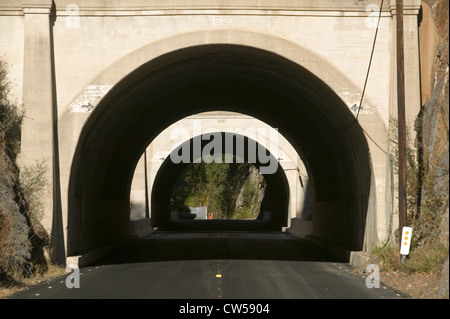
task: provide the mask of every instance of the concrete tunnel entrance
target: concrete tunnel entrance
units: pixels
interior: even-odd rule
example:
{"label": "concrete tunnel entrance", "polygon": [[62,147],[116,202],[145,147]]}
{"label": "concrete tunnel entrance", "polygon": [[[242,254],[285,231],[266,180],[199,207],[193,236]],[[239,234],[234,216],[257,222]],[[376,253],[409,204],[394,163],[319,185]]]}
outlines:
{"label": "concrete tunnel entrance", "polygon": [[316,237],[349,250],[362,250],[371,181],[371,169],[368,145],[360,126],[344,102],[322,81],[303,67],[274,53],[241,45],[225,45],[215,44],[189,47],[165,54],[144,64],[124,78],[102,99],[85,123],[73,158],[69,189],[67,244],[67,256],[79,254],[126,237],[129,231],[130,191],[134,169],[143,151],[158,134],[172,123],[189,115],[201,112],[220,110],[242,113],[260,119],[275,128],[291,142],[304,162],[311,180],[313,201],[313,233]]}
{"label": "concrete tunnel entrance", "polygon": [[[151,195],[152,225],[162,230],[221,230],[244,231],[281,231],[282,227],[287,226],[289,202],[289,185],[285,174],[277,159],[263,146],[252,139],[235,133],[212,132],[192,138],[178,146],[165,160],[159,169],[154,181],[153,190]],[[221,149],[213,149],[220,157],[217,162],[224,163],[226,156],[230,156],[228,163],[250,163],[258,168],[267,185],[265,198],[265,204],[256,220],[218,220],[196,221],[178,221],[171,219],[171,201],[172,191],[177,179],[190,163],[198,163],[206,158],[204,153],[194,152],[197,145],[199,150],[205,150],[208,145],[214,142]],[[183,150],[188,152],[188,159],[184,162],[174,163],[174,161]],[[263,158],[256,155],[263,153]]]}

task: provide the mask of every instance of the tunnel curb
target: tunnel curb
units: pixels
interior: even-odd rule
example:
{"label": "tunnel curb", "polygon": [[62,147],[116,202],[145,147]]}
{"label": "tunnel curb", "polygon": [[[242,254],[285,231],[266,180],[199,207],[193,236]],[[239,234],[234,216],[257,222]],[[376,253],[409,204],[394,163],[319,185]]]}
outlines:
{"label": "tunnel curb", "polygon": [[360,267],[368,263],[369,257],[369,253],[362,251],[354,251],[335,245],[331,243],[318,238],[311,235],[305,237],[305,239],[325,250],[331,254],[347,262],[354,267]]}
{"label": "tunnel curb", "polygon": [[303,238],[309,241],[315,245],[321,248],[338,258],[344,261],[349,262],[351,261],[351,251],[342,247],[338,246],[326,241],[312,235],[308,235]]}
{"label": "tunnel curb", "polygon": [[131,240],[131,238],[128,238],[112,243],[80,253],[79,255],[69,256],[66,259],[66,265],[76,265],[81,268],[81,267],[85,267],[93,264],[99,261],[107,256]]}

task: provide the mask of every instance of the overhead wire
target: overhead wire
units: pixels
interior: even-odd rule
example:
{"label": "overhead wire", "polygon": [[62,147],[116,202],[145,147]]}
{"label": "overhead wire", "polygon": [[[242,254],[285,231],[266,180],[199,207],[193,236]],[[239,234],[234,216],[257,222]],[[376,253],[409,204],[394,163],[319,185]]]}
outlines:
{"label": "overhead wire", "polygon": [[374,37],[370,57],[365,79],[361,96],[360,102],[358,106],[358,110],[356,115],[356,119],[358,119],[364,98],[370,72],[372,64],[375,49],[376,45],[381,18],[383,5],[385,0],[381,0],[380,8]]}
{"label": "overhead wire", "polygon": [[[376,28],[373,41],[372,48],[369,60],[368,68],[367,70],[365,79],[358,109],[355,119],[355,121],[358,121],[358,119],[360,112],[363,107],[362,107],[364,99],[368,81],[369,76],[371,68],[378,35],[384,2],[384,0],[381,0],[379,13],[378,16]],[[383,153],[387,154],[389,153],[377,143],[363,127],[362,129],[363,131],[366,135]]]}
{"label": "overhead wire", "polygon": [[[376,28],[373,40],[368,66],[363,87],[360,100],[355,118],[355,120],[346,128],[342,132],[352,127],[358,120],[359,115],[362,108],[363,103],[367,87],[369,77],[372,65],[378,35],[381,19],[383,6],[384,4],[384,0],[381,0],[377,21]],[[388,152],[381,146],[377,143],[363,127],[360,127],[364,133],[374,144],[377,147],[385,154],[388,155]],[[316,150],[327,141],[324,139],[306,154],[301,157],[305,158],[307,157]]]}

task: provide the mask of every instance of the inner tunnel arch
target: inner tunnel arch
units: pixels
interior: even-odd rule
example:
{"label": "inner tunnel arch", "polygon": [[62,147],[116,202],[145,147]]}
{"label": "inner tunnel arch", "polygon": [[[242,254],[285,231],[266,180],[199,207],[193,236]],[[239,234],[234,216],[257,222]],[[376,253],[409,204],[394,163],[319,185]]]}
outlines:
{"label": "inner tunnel arch", "polygon": [[275,53],[243,45],[218,44],[188,47],[165,54],[146,63],[128,75],[111,90],[94,110],[83,127],[73,159],[69,184],[68,205],[67,254],[73,255],[127,236],[129,223],[129,195],[134,169],[141,154],[154,137],[172,123],[191,114],[219,109],[246,114],[260,119],[279,130],[297,149],[308,170],[313,186],[313,232],[315,236],[350,250],[360,250],[362,246],[370,191],[371,171],[368,146],[362,130],[345,104],[325,83],[303,67]]}
{"label": "inner tunnel arch", "polygon": [[[249,116],[231,112],[215,111],[195,114],[174,123],[167,128],[154,139],[141,157],[135,171],[130,195],[131,207],[130,220],[132,224],[137,221],[151,216],[151,208],[150,197],[155,179],[161,165],[167,156],[183,142],[202,134],[214,131],[237,134],[257,139],[265,148],[277,158],[287,176],[290,194],[289,211],[290,218],[305,220],[310,220],[311,213],[310,204],[310,187],[308,187],[308,177],[306,169],[297,152],[292,146],[278,131],[259,120]],[[288,218],[289,228],[292,221]],[[302,237],[306,234],[302,232]]]}
{"label": "inner tunnel arch", "polygon": [[[152,218],[152,225],[164,230],[235,230],[248,231],[252,230],[269,231],[279,231],[287,225],[289,201],[289,185],[285,174],[277,159],[263,146],[251,138],[234,133],[216,132],[211,132],[194,137],[178,146],[163,162],[155,178],[151,196]],[[225,154],[239,157],[243,162],[250,163],[259,169],[267,184],[269,210],[260,212],[261,219],[256,221],[225,221],[217,220],[211,221],[175,222],[170,219],[170,212],[172,190],[178,177],[191,163],[201,162],[203,154],[194,152],[194,144],[198,142],[199,148],[203,150],[210,140],[201,138],[208,135],[220,136],[221,142],[220,156]],[[188,148],[190,159],[185,162],[175,163],[172,156]],[[249,152],[256,151],[256,147],[267,155],[262,160],[256,155],[254,160],[250,159]],[[228,153],[226,142],[236,138],[236,143],[233,147],[233,154]],[[237,154],[239,146],[237,139],[241,139],[243,150],[242,154]],[[264,173],[264,169],[269,166],[273,169]],[[250,144],[256,145],[253,150]],[[236,163],[234,159],[230,162]],[[222,158],[219,162],[224,162]]]}

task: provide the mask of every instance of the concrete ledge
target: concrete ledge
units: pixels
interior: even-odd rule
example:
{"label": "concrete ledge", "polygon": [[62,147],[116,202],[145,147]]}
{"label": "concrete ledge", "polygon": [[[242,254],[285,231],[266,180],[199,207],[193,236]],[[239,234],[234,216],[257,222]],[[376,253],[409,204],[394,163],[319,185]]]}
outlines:
{"label": "concrete ledge", "polygon": [[333,244],[313,236],[308,236],[304,238],[321,248],[340,259],[344,261],[348,262],[350,261],[351,251],[342,247]]}
{"label": "concrete ledge", "polygon": [[291,221],[291,226],[285,230],[287,232],[296,237],[300,238],[304,238],[308,236],[312,235],[312,221],[310,220],[304,220],[296,218],[292,218]]}
{"label": "concrete ledge", "polygon": [[331,254],[347,262],[354,267],[360,267],[368,263],[370,257],[368,253],[363,251],[351,251],[342,247],[333,244],[320,239],[313,236],[308,236],[304,239],[310,240],[309,241],[330,253]]}
{"label": "concrete ledge", "polygon": [[105,257],[124,244],[127,240],[117,242],[105,245],[101,247],[84,252],[79,255],[73,256],[68,256],[66,259],[66,265],[74,264],[81,268],[81,267],[85,267],[90,265],[100,260]]}
{"label": "concrete ledge", "polygon": [[136,237],[140,238],[145,237],[149,235],[154,232],[154,228],[152,226],[151,219],[147,218],[143,218],[138,220],[130,221],[130,235]]}
{"label": "concrete ledge", "polygon": [[366,265],[369,261],[370,256],[369,255],[367,252],[361,251],[351,251],[350,256],[350,260],[349,262],[352,266],[356,267],[360,267]]}
{"label": "concrete ledge", "polygon": [[[80,267],[84,267],[92,264],[100,260],[108,255],[125,243],[130,238],[126,239],[99,247],[74,256],[68,256],[66,259],[66,265],[74,264]],[[146,236],[154,232],[154,230],[151,223],[151,219],[145,218],[133,221],[130,221],[130,237],[136,237],[141,238]]]}

